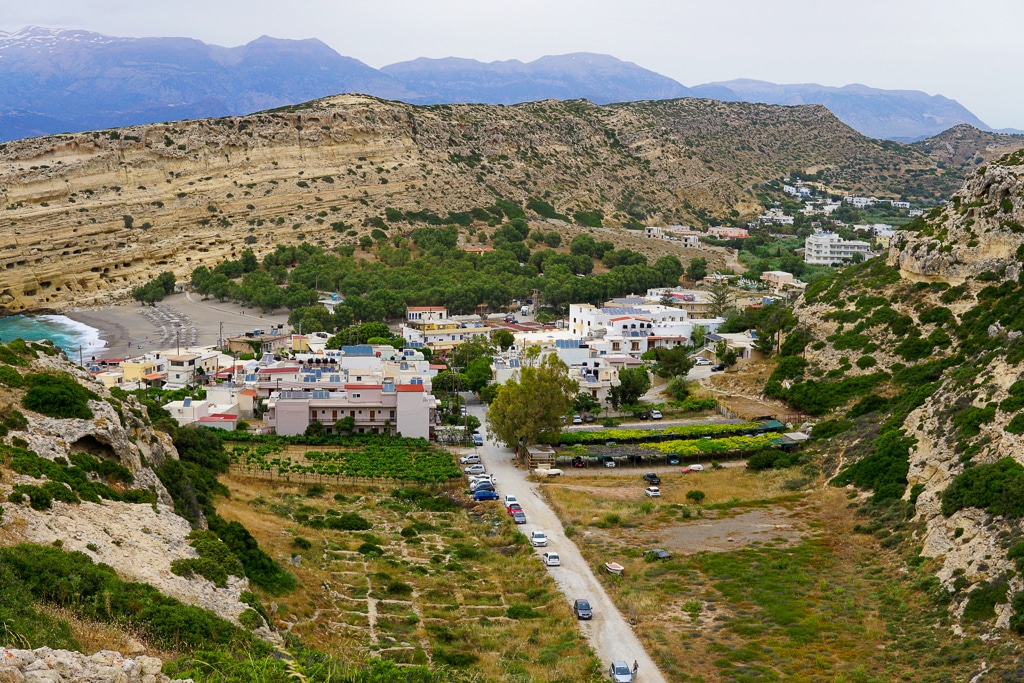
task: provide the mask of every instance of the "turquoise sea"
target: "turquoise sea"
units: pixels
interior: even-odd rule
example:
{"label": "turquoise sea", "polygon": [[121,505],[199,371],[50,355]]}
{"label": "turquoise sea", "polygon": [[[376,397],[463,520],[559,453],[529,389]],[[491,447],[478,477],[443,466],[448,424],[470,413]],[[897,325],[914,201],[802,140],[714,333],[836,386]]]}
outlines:
{"label": "turquoise sea", "polygon": [[29,316],[18,315],[0,318],[0,341],[5,343],[19,337],[27,341],[50,340],[65,351],[70,360],[78,362],[80,355],[86,362],[94,356],[99,357],[104,353],[106,346],[96,329],[61,315],[51,315]]}

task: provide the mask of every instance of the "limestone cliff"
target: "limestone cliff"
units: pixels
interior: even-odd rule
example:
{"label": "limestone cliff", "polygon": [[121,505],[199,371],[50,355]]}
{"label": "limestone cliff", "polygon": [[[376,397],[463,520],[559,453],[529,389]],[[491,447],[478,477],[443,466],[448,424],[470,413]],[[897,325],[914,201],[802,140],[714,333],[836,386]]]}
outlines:
{"label": "limestone cliff", "polygon": [[[199,264],[212,265],[248,247],[260,255],[280,243],[352,244],[390,209],[446,215],[492,205],[500,197],[526,205],[529,197],[541,198],[569,218],[581,211],[602,213],[606,225],[619,226],[626,222],[687,223],[757,215],[761,208],[750,187],[796,169],[821,170],[834,187],[854,192],[899,194],[907,190],[879,181],[894,172],[929,183],[949,180],[924,153],[900,145],[866,139],[845,126],[821,106],[784,107],[692,99],[596,106],[585,101],[541,102],[513,106],[453,105],[418,107],[361,96],[338,96],[296,107],[239,117],[158,124],[81,134],[57,135],[0,144],[0,309],[9,312],[107,303],[166,269],[184,278]],[[418,225],[394,222],[390,229],[407,232]],[[921,185],[930,197],[940,189]]]}

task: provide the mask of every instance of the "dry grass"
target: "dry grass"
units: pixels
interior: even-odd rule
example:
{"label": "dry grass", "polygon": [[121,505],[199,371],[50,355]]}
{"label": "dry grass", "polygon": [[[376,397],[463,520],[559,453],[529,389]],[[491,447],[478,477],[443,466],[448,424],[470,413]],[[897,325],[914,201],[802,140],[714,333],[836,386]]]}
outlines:
{"label": "dry grass", "polygon": [[703,506],[726,504],[730,502],[767,500],[788,494],[783,485],[789,476],[778,471],[751,472],[739,466],[723,469],[689,473],[661,473],[660,498],[648,498],[643,491],[646,486],[639,472],[628,475],[581,475],[544,485],[548,499],[563,523],[575,525],[586,524],[607,514],[617,514],[632,523],[639,523],[672,506],[693,506],[686,496],[689,491],[698,490],[705,494]]}

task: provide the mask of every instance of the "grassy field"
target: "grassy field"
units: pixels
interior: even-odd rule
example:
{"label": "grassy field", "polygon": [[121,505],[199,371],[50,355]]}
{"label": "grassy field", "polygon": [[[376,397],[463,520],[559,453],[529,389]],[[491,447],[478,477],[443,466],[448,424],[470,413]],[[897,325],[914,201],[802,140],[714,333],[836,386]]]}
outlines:
{"label": "grassy field", "polygon": [[[449,502],[466,499],[459,490],[431,489],[437,496],[424,503],[395,498],[390,489],[361,486],[327,486],[324,492],[310,498],[307,486],[277,484],[239,476],[224,477],[232,498],[218,502],[218,512],[226,518],[243,521],[267,552],[282,560],[301,555],[290,567],[303,586],[294,593],[275,599],[277,627],[344,661],[359,662],[369,656],[388,658],[398,662],[454,667],[487,681],[596,681],[599,665],[573,619],[569,605],[497,503],[478,504],[467,510]],[[351,531],[310,528],[309,520],[337,517],[353,512],[370,523],[370,529]]]}
{"label": "grassy field", "polygon": [[[600,573],[604,585],[622,612],[635,621],[637,632],[670,681],[804,681],[878,683],[893,681],[963,681],[982,668],[982,662],[1005,661],[1014,643],[953,635],[943,606],[930,600],[929,568],[882,547],[874,536],[853,533],[858,514],[843,491],[827,488],[800,493],[788,491],[786,482],[799,477],[800,471],[756,474],[733,468],[687,476],[684,483],[663,476],[662,499],[644,499],[637,477],[595,477],[582,486],[546,485],[545,490],[595,571],[612,558],[627,568],[621,578]],[[775,536],[773,532],[746,535],[735,526],[748,518],[775,523],[783,521],[799,533]],[[668,539],[704,538],[720,526],[735,546],[714,553],[700,543],[668,545]],[[664,539],[674,556],[668,561],[648,561],[641,555],[652,539]],[[704,506],[688,503],[684,494],[697,482],[706,495]]]}

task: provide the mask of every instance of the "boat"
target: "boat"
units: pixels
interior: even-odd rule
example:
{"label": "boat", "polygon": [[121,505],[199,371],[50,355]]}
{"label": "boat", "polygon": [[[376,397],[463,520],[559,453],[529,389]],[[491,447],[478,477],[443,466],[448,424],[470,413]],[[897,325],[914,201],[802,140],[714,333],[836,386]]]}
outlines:
{"label": "boat", "polygon": [[615,562],[606,562],[604,566],[607,572],[614,575],[621,576],[625,568],[622,565]]}

